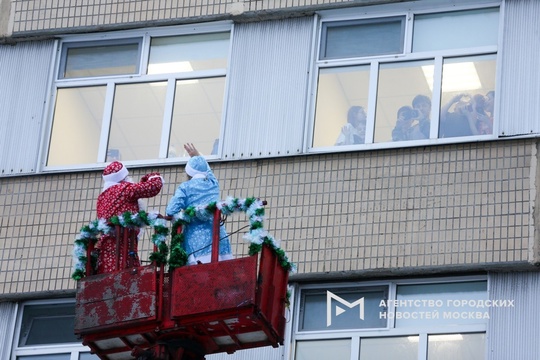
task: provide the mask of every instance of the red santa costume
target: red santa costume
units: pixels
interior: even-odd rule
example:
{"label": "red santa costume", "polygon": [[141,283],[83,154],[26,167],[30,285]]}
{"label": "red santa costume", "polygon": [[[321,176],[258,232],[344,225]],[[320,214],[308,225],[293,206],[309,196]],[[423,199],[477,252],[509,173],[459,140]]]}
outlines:
{"label": "red santa costume", "polygon": [[[139,199],[148,198],[158,195],[163,185],[163,180],[159,173],[149,173],[142,177],[140,183],[134,183],[129,180],[128,175],[128,171],[122,163],[115,161],[107,166],[103,172],[104,185],[103,190],[97,200],[97,214],[98,218],[108,219],[116,215],[120,215],[128,211],[136,214],[139,210],[146,210],[140,208]],[[116,263],[116,241],[114,237],[110,236],[102,236],[96,246],[99,250],[99,254],[97,266],[97,273],[107,273],[115,271]],[[137,243],[134,246],[133,262],[134,266],[141,266],[137,254]],[[120,268],[123,269],[128,259],[123,259],[123,255],[120,253]],[[122,239],[120,245],[122,246]]]}

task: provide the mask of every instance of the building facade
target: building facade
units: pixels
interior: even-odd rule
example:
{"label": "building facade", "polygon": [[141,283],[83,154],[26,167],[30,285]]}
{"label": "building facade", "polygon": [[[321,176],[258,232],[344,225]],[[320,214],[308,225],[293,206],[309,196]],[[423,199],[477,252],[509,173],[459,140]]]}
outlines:
{"label": "building facade", "polygon": [[[268,201],[266,226],[298,268],[290,278],[291,304],[287,314],[287,334],[284,346],[210,355],[207,359],[438,359],[537,359],[540,316],[533,305],[540,291],[540,244],[537,207],[539,183],[540,81],[535,65],[540,48],[540,3],[534,0],[355,0],[262,0],[110,1],[0,0],[0,358],[14,360],[95,359],[73,334],[73,311],[76,282],[71,279],[73,243],[82,226],[95,219],[95,201],[102,188],[101,172],[108,162],[119,158],[136,178],[149,171],[159,171],[167,182],[159,196],[148,200],[148,208],[163,212],[177,185],[185,179],[183,143],[194,142],[205,155],[220,182],[222,198],[255,196]],[[247,223],[241,216],[228,219],[226,226],[234,234],[233,249],[239,257],[247,251],[241,228]],[[141,242],[141,259],[150,252],[149,240]]]}

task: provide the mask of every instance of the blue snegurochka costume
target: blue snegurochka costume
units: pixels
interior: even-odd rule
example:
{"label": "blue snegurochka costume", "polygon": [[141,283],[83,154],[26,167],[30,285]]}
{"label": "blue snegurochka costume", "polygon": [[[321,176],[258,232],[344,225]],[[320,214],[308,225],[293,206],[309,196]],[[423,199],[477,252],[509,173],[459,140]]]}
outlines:
{"label": "blue snegurochka costume", "polygon": [[[204,205],[218,201],[220,195],[219,184],[205,159],[201,156],[192,156],[186,165],[186,172],[192,179],[180,184],[175,193],[168,203],[166,211],[167,215],[172,216],[181,210],[191,206]],[[193,219],[186,227],[184,231],[184,248],[189,256],[188,261],[189,264],[194,264],[198,261],[205,263],[210,262],[211,254],[212,230],[212,220],[208,221],[204,221],[197,219]],[[220,228],[220,237],[219,260],[227,260],[232,258],[230,242],[223,224]]]}

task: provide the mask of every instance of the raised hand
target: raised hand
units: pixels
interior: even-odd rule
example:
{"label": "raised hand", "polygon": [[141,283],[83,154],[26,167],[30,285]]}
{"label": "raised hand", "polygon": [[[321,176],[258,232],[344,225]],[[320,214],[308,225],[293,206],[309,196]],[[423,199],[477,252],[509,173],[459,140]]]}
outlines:
{"label": "raised hand", "polygon": [[192,143],[186,143],[185,145],[184,143],[184,148],[186,151],[190,156],[191,157],[195,156],[199,156],[201,155],[199,152]]}

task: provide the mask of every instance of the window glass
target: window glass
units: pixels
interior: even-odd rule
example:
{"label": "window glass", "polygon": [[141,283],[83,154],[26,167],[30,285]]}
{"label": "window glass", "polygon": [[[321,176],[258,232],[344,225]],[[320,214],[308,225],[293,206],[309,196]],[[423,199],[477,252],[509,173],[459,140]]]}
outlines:
{"label": "window glass", "polygon": [[138,73],[140,55],[140,40],[120,41],[105,43],[94,46],[78,46],[69,44],[65,45],[64,58],[60,74],[60,78],[78,78],[117,75]]}
{"label": "window glass", "polygon": [[364,20],[360,20],[331,23],[324,23],[322,28],[321,59],[329,59],[394,54],[403,52],[405,16],[382,19]]}
{"label": "window glass", "polygon": [[413,46],[413,52],[457,49],[493,45],[497,45],[499,13],[498,8],[451,12],[423,15],[416,15],[414,19]]}
{"label": "window glass", "polygon": [[89,353],[81,353],[79,356],[79,360],[99,360],[99,357],[97,355]]}
{"label": "window glass", "polygon": [[457,359],[464,360],[470,360],[485,359],[485,333],[473,333],[471,334],[453,334],[431,335],[428,336],[428,360],[453,360]]}
{"label": "window glass", "polygon": [[418,360],[418,348],[419,336],[405,336],[401,337],[366,338],[361,338],[360,347],[360,360],[370,360],[374,359],[381,360],[393,360],[397,359],[404,360]]}
{"label": "window glass", "polygon": [[387,310],[380,307],[380,301],[388,299],[388,287],[380,287],[334,289],[326,290],[307,290],[302,293],[302,309],[300,315],[299,331],[355,329],[382,328],[387,326],[387,319],[379,314]]}
{"label": "window glass", "polygon": [[295,360],[311,360],[315,359],[320,360],[350,360],[351,354],[351,339],[338,339],[336,340],[327,340],[305,341],[298,341],[296,344],[296,349]]}
{"label": "window glass", "polygon": [[[90,165],[117,160],[147,163],[168,157],[189,156],[182,151],[184,142],[197,142],[198,149],[206,155],[217,154],[220,145],[219,141],[224,100],[226,76],[230,46],[230,31],[223,32],[153,37],[153,31],[148,30],[149,46],[142,47],[142,35],[127,39],[70,43],[64,41],[58,74],[62,80],[56,83],[56,100],[52,123],[46,167],[68,167],[76,165]],[[146,70],[140,74],[141,58],[148,59]],[[95,77],[81,81],[80,77]],[[119,76],[133,73],[138,76]]]}
{"label": "window glass", "polygon": [[46,354],[44,355],[35,355],[17,356],[16,359],[19,360],[70,360],[72,355],[68,354]]}
{"label": "window glass", "polygon": [[494,105],[494,97],[496,66],[495,55],[444,59],[443,71],[439,137],[453,137],[479,135],[488,135],[493,133]]}
{"label": "window glass", "polygon": [[433,85],[433,77],[426,76],[424,68],[433,68],[433,61],[427,60],[385,64],[381,64],[379,74],[379,82],[377,96],[374,141],[379,142],[398,141],[421,140],[429,138],[430,131],[431,97]]}
{"label": "window glass", "polygon": [[47,163],[48,166],[56,166],[71,165],[97,162],[100,135],[102,128],[104,103],[106,90],[106,86],[96,86],[92,87],[64,88],[57,90],[55,109]]}
{"label": "window glass", "polygon": [[369,66],[356,66],[352,67],[345,67],[325,69],[321,69],[319,73],[313,144],[314,147],[321,147],[339,145],[352,145],[365,143],[366,120],[369,85]]}
{"label": "window glass", "polygon": [[[410,315],[414,312],[417,316],[404,316],[396,317],[395,327],[415,327],[431,325],[435,325],[439,326],[464,324],[485,323],[484,314],[477,308],[473,306],[462,306],[462,300],[480,300],[487,300],[487,283],[484,281],[473,281],[469,282],[449,283],[432,284],[402,285],[397,286],[397,303],[412,304],[411,306],[396,307],[395,311]],[[424,316],[420,317],[420,313],[424,314],[428,313],[432,314],[433,310],[438,313],[438,318]],[[471,311],[472,316],[467,316]]]}
{"label": "window glass", "polygon": [[153,38],[151,42],[150,54],[148,68],[148,74],[154,74],[184,72],[222,68],[227,68],[227,59],[229,48],[229,33],[214,33],[210,34],[190,35]]}
{"label": "window glass", "polygon": [[195,143],[200,152],[204,154],[216,154],[218,149],[225,87],[225,77],[212,78],[193,80],[181,80],[176,82],[176,90],[174,103],[172,125],[169,143],[169,150],[168,157],[187,156],[183,151],[183,144],[189,142]]}
{"label": "window glass", "polygon": [[399,359],[410,360],[483,359],[485,350],[485,331],[489,317],[488,308],[479,308],[480,300],[487,301],[487,283],[485,279],[470,278],[458,281],[454,278],[451,282],[407,283],[391,282],[394,286],[378,285],[359,287],[355,283],[351,283],[350,287],[326,288],[322,286],[318,289],[310,288],[300,289],[297,311],[298,325],[293,334],[296,346],[295,359],[327,359],[390,360]]}
{"label": "window glass", "polygon": [[327,288],[300,288],[297,314],[298,326],[293,332],[293,338],[296,344],[295,359],[327,359],[390,360],[399,359],[410,360],[483,359],[485,355],[485,331],[489,315],[489,309],[479,307],[487,298],[487,283],[486,279],[471,278],[458,281],[403,284],[399,282],[390,282],[394,285],[376,285],[359,287],[353,282],[349,287]]}
{"label": "window glass", "polygon": [[160,147],[167,86],[167,82],[156,82],[154,83],[130,84],[117,85],[116,89],[111,126],[108,144],[108,151],[110,156],[115,150],[119,160],[132,160],[155,159],[159,158],[159,151]]}
{"label": "window glass", "polygon": [[[312,147],[317,148],[346,145],[414,141],[429,143],[440,137],[450,138],[480,135],[493,135],[496,67],[496,47],[498,43],[499,7],[425,14],[415,14],[414,9],[410,9],[410,17],[400,16],[342,21],[322,21],[321,26],[321,45],[319,53],[317,86],[312,132]],[[468,95],[462,99],[467,100],[476,111],[465,120],[463,116],[453,115],[448,117],[445,105],[461,94]],[[411,48],[407,47],[404,39],[411,39]],[[368,99],[375,108],[367,109]],[[363,124],[358,128],[353,127],[352,122]],[[352,118],[365,120],[348,120],[349,109]],[[450,113],[455,109],[455,104],[451,103]],[[367,62],[366,56],[374,57]],[[397,54],[390,58],[387,54]]]}
{"label": "window glass", "polygon": [[75,315],[75,306],[72,302],[68,304],[28,305],[24,307],[19,340],[19,346],[24,346],[41,345],[73,342],[77,343],[79,341],[73,332]]}

